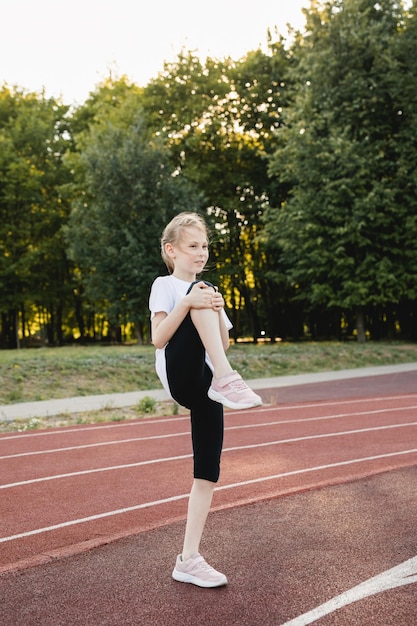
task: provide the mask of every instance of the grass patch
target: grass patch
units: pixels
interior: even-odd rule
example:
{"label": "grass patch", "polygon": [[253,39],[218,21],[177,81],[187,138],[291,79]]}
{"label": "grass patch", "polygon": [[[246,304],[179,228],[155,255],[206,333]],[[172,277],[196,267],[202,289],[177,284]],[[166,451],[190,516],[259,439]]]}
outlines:
{"label": "grass patch", "polygon": [[[161,388],[154,367],[154,348],[150,346],[106,346],[48,348],[15,350],[0,350],[0,404],[11,404],[55,398],[125,392]],[[231,364],[247,379],[281,376],[411,362],[417,362],[417,344],[408,344],[397,342],[370,342],[363,344],[352,342],[302,342],[298,343],[257,344],[239,344],[231,346],[228,355]]]}
{"label": "grass patch", "polygon": [[280,376],[360,368],[369,366],[390,365],[417,361],[417,344],[409,344],[393,342],[359,344],[355,342],[302,342],[298,343],[288,343],[249,345],[239,344],[231,347],[229,354],[229,359],[234,367],[246,378],[266,378]]}
{"label": "grass patch", "polygon": [[[0,404],[7,404],[76,396],[115,393],[162,388],[154,370],[154,348],[150,346],[101,346],[25,349],[16,351],[0,350]],[[394,342],[371,342],[364,344],[352,342],[301,342],[297,343],[257,344],[239,344],[231,346],[228,355],[231,364],[247,379],[264,378],[374,366],[417,362],[417,344]],[[156,415],[174,415],[178,413],[178,405],[172,402],[159,403],[147,395],[134,407],[119,409],[107,405],[100,410],[10,422],[0,422],[0,432],[41,429],[74,425],[139,419]]]}
{"label": "grass patch", "polygon": [[142,414],[151,414],[155,413],[157,403],[155,399],[149,396],[144,396],[139,402],[136,408],[137,408],[138,412]]}
{"label": "grass patch", "polygon": [[160,387],[154,368],[154,349],[150,346],[115,346],[103,347],[99,346],[89,347],[72,346],[60,348],[49,348],[0,351],[0,404],[10,404],[18,402],[70,397],[150,389]]}
{"label": "grass patch", "polygon": [[178,405],[171,401],[158,402],[151,398],[152,402],[152,409],[150,403],[146,404],[145,411],[139,402],[138,406],[118,408],[103,408],[98,410],[79,413],[67,413],[55,416],[39,417],[34,417],[30,419],[17,419],[13,421],[0,421],[0,432],[23,432],[35,430],[42,430],[50,428],[58,428],[81,425],[106,423],[113,422],[125,422],[157,416],[177,415],[178,411]]}

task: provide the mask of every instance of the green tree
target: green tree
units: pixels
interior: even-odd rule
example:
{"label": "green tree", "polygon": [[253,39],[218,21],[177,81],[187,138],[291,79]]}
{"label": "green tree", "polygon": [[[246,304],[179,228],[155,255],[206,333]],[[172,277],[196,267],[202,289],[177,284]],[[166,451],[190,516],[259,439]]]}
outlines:
{"label": "green tree", "polygon": [[[417,218],[416,194],[417,186],[417,110],[415,104],[417,100],[417,58],[414,51],[417,38],[417,14],[415,1],[408,13],[404,24],[400,31],[396,42],[395,51],[398,62],[398,73],[393,92],[393,97],[399,104],[399,111],[401,121],[398,132],[398,150],[397,173],[398,182],[396,194],[398,204],[409,207],[408,214],[404,216],[405,222],[404,226],[410,234],[409,240],[404,242],[404,254],[408,256],[407,264],[409,273],[417,274],[416,262]],[[403,295],[398,310],[399,321],[404,335],[413,339],[417,339],[417,286],[414,281]]]}
{"label": "green tree", "polygon": [[102,303],[102,309],[112,327],[133,322],[137,338],[141,341],[147,338],[149,289],[152,281],[163,270],[159,247],[159,239],[164,225],[177,211],[198,209],[198,199],[180,173],[173,170],[165,148],[161,141],[151,140],[142,114],[136,110],[136,119],[130,117],[130,124],[126,122],[127,111],[134,111],[128,98],[112,115],[100,117],[83,138],[83,146],[79,155],[78,171],[82,173],[83,194],[74,202],[70,220],[66,233],[71,255],[81,272],[81,283],[85,289],[85,298],[97,304]]}
{"label": "green tree", "polygon": [[69,295],[69,286],[64,242],[61,235],[61,228],[67,216],[68,208],[60,193],[60,186],[67,181],[68,173],[63,163],[63,157],[68,145],[67,118],[68,108],[53,99],[47,99],[41,94],[29,93],[4,86],[0,92],[0,288],[1,292],[0,307],[2,317],[1,334],[1,346],[19,347],[18,321],[21,320],[21,335],[25,337],[27,326],[32,322],[43,322],[51,343],[62,340],[62,312]]}
{"label": "green tree", "polygon": [[278,147],[270,162],[270,174],[293,187],[289,200],[266,213],[266,230],[271,248],[277,244],[288,279],[298,297],[312,309],[339,311],[339,315],[355,312],[358,340],[365,340],[365,314],[377,310],[389,319],[389,313],[404,297],[415,298],[416,278],[416,191],[408,186],[407,201],[404,196],[404,177],[401,173],[405,111],[410,111],[411,102],[399,87],[403,81],[415,82],[415,73],[398,60],[397,42],[405,24],[401,3],[388,1],[375,4],[372,0],[337,0],[326,3],[312,2],[307,17],[307,34],[298,48],[298,89],[294,105],[288,112],[285,125],[278,133]]}
{"label": "green tree", "polygon": [[207,59],[205,65],[191,53],[179,55],[177,62],[166,65],[163,73],[148,85],[144,93],[144,105],[146,112],[153,112],[150,123],[156,134],[164,137],[171,150],[175,163],[204,195],[208,220],[212,224],[214,235],[212,244],[216,267],[216,277],[231,304],[235,333],[249,332],[256,338],[265,325],[272,329],[267,311],[268,301],[272,310],[277,300],[273,284],[267,279],[265,270],[268,260],[260,238],[261,216],[272,195],[276,197],[281,193],[280,185],[268,178],[266,155],[270,147],[274,130],[280,126],[280,112],[285,105],[288,74],[288,57],[281,40],[271,45],[268,54],[259,50],[248,53],[241,61]]}

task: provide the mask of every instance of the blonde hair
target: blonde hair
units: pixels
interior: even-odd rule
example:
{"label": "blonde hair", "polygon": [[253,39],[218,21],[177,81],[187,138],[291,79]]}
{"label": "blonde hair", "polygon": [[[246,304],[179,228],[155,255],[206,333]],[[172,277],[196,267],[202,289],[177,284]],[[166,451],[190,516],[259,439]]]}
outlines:
{"label": "blonde hair", "polygon": [[171,258],[167,254],[165,250],[165,245],[168,243],[175,245],[180,241],[183,229],[191,227],[197,228],[205,233],[208,239],[208,233],[207,226],[202,216],[196,213],[190,212],[182,212],[174,217],[165,228],[161,238],[161,256],[171,274],[174,270],[174,264]]}

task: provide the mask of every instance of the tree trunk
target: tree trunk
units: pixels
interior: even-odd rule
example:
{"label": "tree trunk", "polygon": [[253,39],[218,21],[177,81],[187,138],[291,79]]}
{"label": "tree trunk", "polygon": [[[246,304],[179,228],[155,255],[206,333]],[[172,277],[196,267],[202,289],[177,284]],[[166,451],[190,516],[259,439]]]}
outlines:
{"label": "tree trunk", "polygon": [[19,328],[19,314],[18,309],[15,309],[14,314],[14,323],[15,343],[16,349],[20,349],[20,345]]}
{"label": "tree trunk", "polygon": [[134,333],[138,344],[143,345],[144,343],[144,334],[140,322],[136,321],[134,324]]}
{"label": "tree trunk", "polygon": [[365,319],[363,307],[358,307],[356,314],[357,341],[360,343],[365,343],[366,341],[365,323]]}

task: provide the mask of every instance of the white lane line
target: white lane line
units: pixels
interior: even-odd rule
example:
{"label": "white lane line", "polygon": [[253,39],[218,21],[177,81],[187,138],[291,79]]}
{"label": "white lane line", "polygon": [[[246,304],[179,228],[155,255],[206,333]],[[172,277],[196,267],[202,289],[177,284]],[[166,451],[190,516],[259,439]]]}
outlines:
{"label": "white lane line", "polygon": [[76,525],[110,517],[142,509],[177,501],[189,497],[189,494],[181,494],[183,495],[174,496],[156,501],[133,506],[86,517],[72,520],[51,526],[33,530],[7,537],[0,538],[0,543],[3,543],[18,539],[25,538],[36,535],[55,530],[57,530]]}
{"label": "white lane line", "polygon": [[[69,433],[76,433],[108,429],[132,427],[140,427],[176,421],[189,421],[189,415],[166,418],[149,418],[141,420],[112,423],[91,426],[81,425],[77,428],[72,428],[66,427],[60,430],[47,429],[35,432],[27,431],[23,433],[0,434],[0,443],[4,440],[18,439],[22,438],[26,439],[36,437],[59,435],[65,435]],[[312,403],[278,405],[268,406],[256,410],[257,413],[278,412],[295,410],[309,408],[352,405],[359,404],[363,405],[369,402],[379,402],[383,401],[415,399],[417,394],[401,395],[360,399],[329,401],[324,401]],[[224,417],[248,415],[248,410],[243,411],[227,411]]]}
{"label": "white lane line", "polygon": [[[113,440],[60,448],[32,451],[0,456],[0,460],[3,460],[37,455],[57,453],[96,447],[154,440],[189,435],[189,430],[183,432],[132,438],[121,440]],[[396,407],[389,409],[379,409],[371,411],[362,411],[354,413],[344,413],[327,416],[319,416],[311,418],[299,418],[289,420],[231,426],[226,427],[224,431],[275,426],[283,424],[302,423],[340,419],[344,417],[356,417],[384,413],[384,414],[411,409],[417,409],[417,405],[409,407]]]}
{"label": "white lane line", "polygon": [[[223,449],[223,453],[271,446],[297,442],[355,434],[407,427],[413,426],[417,426],[417,421],[411,423],[407,423],[390,425],[345,431],[326,433],[319,434],[273,441],[226,448]],[[179,460],[191,457],[191,454],[186,454],[173,457],[169,457],[144,461],[128,464],[78,471],[64,474],[42,477],[8,484],[0,485],[0,489],[4,489],[36,483],[58,479],[67,478],[77,476],[121,469],[125,469],[158,463]]]}
{"label": "white lane line", "polygon": [[352,465],[364,462],[389,458],[410,454],[417,453],[417,448],[413,449],[397,452],[389,453],[356,459],[347,460],[325,465],[297,470],[293,470],[285,473],[258,478],[222,486],[214,490],[223,490],[264,482],[295,475],[303,474],[330,469],[337,467]]}
{"label": "white lane line", "polygon": [[[390,453],[348,460],[314,467],[306,468],[240,482],[216,487],[214,491],[221,491],[274,480],[291,476],[321,471],[328,469],[395,457],[410,454],[417,453],[417,448],[398,452]],[[113,516],[159,505],[188,498],[189,493],[140,504],[125,508],[94,515],[88,517],[72,520],[51,526],[24,532],[6,537],[0,538],[0,543],[3,543],[40,534],[54,530],[58,530],[63,528]]]}
{"label": "white lane line", "polygon": [[243,449],[249,449],[259,447],[264,447],[288,443],[325,438],[329,438],[348,435],[387,430],[399,428],[417,426],[417,422],[413,422],[411,423],[397,424],[367,428],[336,432],[319,434],[320,435],[312,435],[295,438],[253,444],[249,444],[241,447],[231,447],[226,449],[226,451],[233,451]]}
{"label": "white lane line", "polygon": [[306,626],[325,616],[330,614],[345,606],[379,593],[417,582],[417,556],[416,556],[362,583],[335,597],[327,602],[296,618],[286,622],[280,626]]}
{"label": "white lane line", "polygon": [[50,454],[71,451],[105,446],[130,443],[143,441],[146,441],[191,435],[189,430],[188,430],[183,432],[143,437],[139,437],[121,440],[114,440],[103,442],[58,448],[20,453],[9,455],[0,456],[0,460],[16,458],[46,454]]}
{"label": "white lane line", "polygon": [[[184,459],[192,457],[192,454],[186,454],[177,456],[154,459],[133,463],[79,471],[63,474],[41,477],[18,482],[0,485],[0,490],[10,488],[54,480],[109,471],[124,469]],[[394,429],[413,426],[417,426],[417,421],[410,423],[398,424],[336,432],[292,438],[260,443],[224,448],[222,453],[265,447],[290,443],[342,436]]]}
{"label": "white lane line", "polygon": [[49,481],[68,478],[111,471],[123,470],[143,466],[166,462],[181,460],[192,458],[193,454],[186,454],[175,456],[149,460],[127,464],[118,465],[86,470],[82,470],[69,473],[47,476],[8,484],[0,485],[0,490]]}

